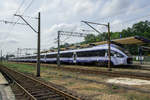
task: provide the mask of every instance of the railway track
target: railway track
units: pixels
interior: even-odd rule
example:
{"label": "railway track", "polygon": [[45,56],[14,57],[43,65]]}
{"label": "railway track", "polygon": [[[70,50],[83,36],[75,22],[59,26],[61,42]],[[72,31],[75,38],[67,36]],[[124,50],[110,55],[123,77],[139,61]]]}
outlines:
{"label": "railway track", "polygon": [[74,72],[78,72],[86,74],[93,74],[100,75],[104,75],[112,77],[123,77],[134,78],[139,79],[150,80],[150,74],[146,73],[142,73],[132,72],[124,72],[114,71],[110,71],[96,70],[87,69],[73,68],[72,68],[61,67],[57,69],[60,69]]}
{"label": "railway track", "polygon": [[[112,77],[123,77],[134,78],[139,79],[150,80],[150,74],[146,73],[133,72],[129,72],[125,71],[127,72],[120,71],[122,72],[118,71],[106,71],[102,70],[88,69],[82,68],[68,67],[62,67],[64,66],[58,67],[54,66],[50,66],[47,64],[42,64],[43,66],[50,67],[63,70],[74,72],[78,72],[86,74],[93,74],[100,75],[104,75]],[[32,63],[29,65],[34,65]]]}
{"label": "railway track", "polygon": [[13,70],[3,66],[0,66],[0,70],[12,79],[13,79],[13,84],[10,85],[13,87],[13,90],[15,94],[17,100],[81,100],[81,99],[66,92],[60,90],[54,87],[48,85],[40,81],[35,79],[36,78],[31,77],[19,72]]}

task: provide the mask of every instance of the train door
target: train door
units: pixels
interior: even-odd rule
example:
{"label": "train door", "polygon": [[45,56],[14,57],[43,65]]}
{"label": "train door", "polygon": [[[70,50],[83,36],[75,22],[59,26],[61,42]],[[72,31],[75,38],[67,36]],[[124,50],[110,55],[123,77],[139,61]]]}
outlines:
{"label": "train door", "polygon": [[77,55],[75,51],[73,54],[73,63],[76,63]]}
{"label": "train door", "polygon": [[46,53],[44,56],[44,62],[46,62]]}

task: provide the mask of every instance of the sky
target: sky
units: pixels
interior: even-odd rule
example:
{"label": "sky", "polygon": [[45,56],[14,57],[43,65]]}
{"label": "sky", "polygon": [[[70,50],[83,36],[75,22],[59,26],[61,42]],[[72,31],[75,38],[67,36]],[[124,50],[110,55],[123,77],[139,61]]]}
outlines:
{"label": "sky", "polygon": [[[82,32],[83,29],[88,30],[93,30],[85,24],[81,22],[82,20],[87,21],[106,24],[109,22],[111,31],[115,32],[116,31],[120,31],[127,28],[140,21],[149,20],[150,18],[150,0],[0,0],[0,50],[3,50],[3,55],[10,54],[16,54],[17,48],[37,48],[37,33],[34,32],[30,27],[26,25],[12,24],[5,24],[2,20],[10,21],[11,22],[24,23],[23,20],[16,16],[14,16],[14,14],[23,15],[23,16],[27,22],[29,22],[37,31],[38,20],[36,19],[38,15],[38,12],[41,12],[41,49],[48,49],[52,47],[57,47],[57,34],[58,30],[78,32]],[[75,43],[83,41],[84,38],[80,37],[75,37],[61,36],[61,44],[66,43]],[[94,27],[98,29],[101,32],[107,32],[107,28],[104,26],[98,26],[94,25]],[[91,33],[91,31],[86,31],[88,32],[83,32],[86,33]],[[92,31],[92,33],[96,35],[97,33]],[[26,51],[21,51],[24,52]]]}

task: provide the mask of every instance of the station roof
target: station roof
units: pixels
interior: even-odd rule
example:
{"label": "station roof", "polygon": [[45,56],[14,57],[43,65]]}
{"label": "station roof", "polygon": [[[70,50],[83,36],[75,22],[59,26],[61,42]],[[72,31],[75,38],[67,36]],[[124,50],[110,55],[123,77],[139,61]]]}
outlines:
{"label": "station roof", "polygon": [[[122,44],[122,45],[125,44],[130,44],[128,45],[133,44],[139,44],[137,45],[143,44],[147,44],[145,43],[150,44],[150,40],[143,37],[137,36],[131,36],[133,37],[129,37],[117,39],[111,40],[111,43]],[[97,42],[83,45],[80,46],[82,47],[86,47],[90,45],[100,45],[107,44],[107,41],[100,41],[102,42]]]}
{"label": "station roof", "polygon": [[[129,37],[117,39],[111,40],[111,43],[125,45],[138,44],[139,45],[146,44],[150,44],[150,40],[140,36],[131,36],[133,37]],[[61,51],[71,49],[84,48],[92,46],[100,45],[107,44],[107,41],[100,41],[102,42],[97,42],[88,44],[84,44],[79,46],[73,46],[66,48],[60,48],[60,50],[63,50]],[[54,51],[56,51],[55,49]]]}

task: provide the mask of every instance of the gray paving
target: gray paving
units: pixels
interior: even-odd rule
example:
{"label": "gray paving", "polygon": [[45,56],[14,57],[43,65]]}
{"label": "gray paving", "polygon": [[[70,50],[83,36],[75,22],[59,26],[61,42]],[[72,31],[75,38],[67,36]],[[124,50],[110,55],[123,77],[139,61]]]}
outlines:
{"label": "gray paving", "polygon": [[2,96],[0,91],[0,100],[2,100]]}
{"label": "gray paving", "polygon": [[8,84],[7,80],[6,80],[2,74],[1,72],[0,74],[0,85],[3,84],[1,85],[6,84]]}
{"label": "gray paving", "polygon": [[15,97],[12,91],[10,86],[9,85],[7,81],[1,73],[0,74],[0,100],[15,100]]}

